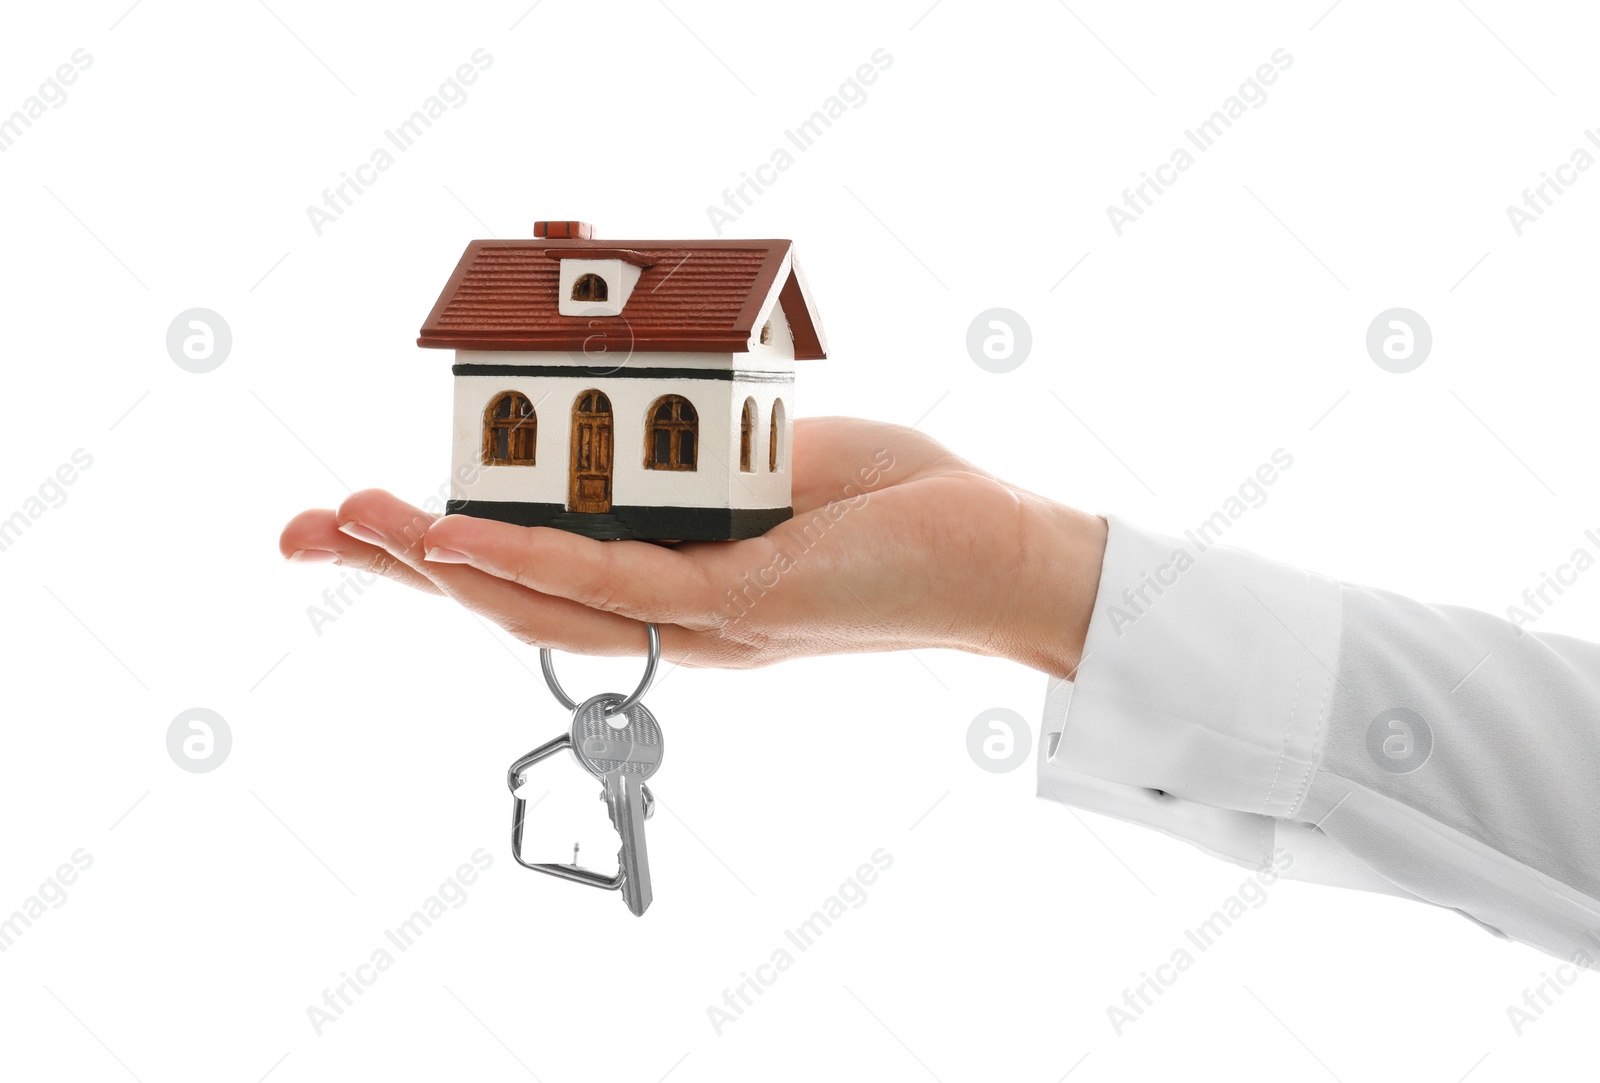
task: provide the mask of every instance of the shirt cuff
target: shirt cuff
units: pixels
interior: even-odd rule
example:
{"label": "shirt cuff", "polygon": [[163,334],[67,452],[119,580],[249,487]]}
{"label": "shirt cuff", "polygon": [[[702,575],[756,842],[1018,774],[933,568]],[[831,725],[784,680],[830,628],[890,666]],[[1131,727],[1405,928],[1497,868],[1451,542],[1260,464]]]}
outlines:
{"label": "shirt cuff", "polygon": [[1270,858],[1277,818],[1292,818],[1304,799],[1328,715],[1338,662],[1340,595],[1336,581],[1217,543],[1222,513],[1181,537],[1168,537],[1111,518],[1100,583],[1080,665],[1073,682],[1054,682],[1047,701],[1039,766],[1039,796],[1095,808],[1184,837],[1216,855],[1256,866]]}

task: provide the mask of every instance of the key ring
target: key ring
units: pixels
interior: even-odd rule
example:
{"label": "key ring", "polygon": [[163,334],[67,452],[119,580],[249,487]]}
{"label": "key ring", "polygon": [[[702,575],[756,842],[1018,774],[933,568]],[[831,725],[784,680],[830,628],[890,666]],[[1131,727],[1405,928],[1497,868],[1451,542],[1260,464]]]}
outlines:
{"label": "key ring", "polygon": [[[607,718],[621,715],[640,701],[649,689],[660,659],[660,634],[656,624],[650,622],[647,626],[648,642],[648,654],[644,675],[635,690],[608,712]],[[564,708],[575,711],[580,704],[564,691],[555,675],[552,652],[549,648],[540,648],[541,669],[547,684],[554,697]]]}

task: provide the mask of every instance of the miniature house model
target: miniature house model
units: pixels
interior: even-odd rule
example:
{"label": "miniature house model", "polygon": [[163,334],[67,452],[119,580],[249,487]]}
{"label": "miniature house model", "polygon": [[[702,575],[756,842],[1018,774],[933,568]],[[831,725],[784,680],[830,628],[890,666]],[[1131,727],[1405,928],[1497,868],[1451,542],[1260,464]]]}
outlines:
{"label": "miniature house model", "polygon": [[447,511],[531,526],[552,526],[599,538],[718,540],[756,536],[790,517],[794,361],[826,357],[822,328],[788,240],[596,241],[585,222],[539,222],[533,240],[471,241],[420,332],[419,346],[455,350],[452,494]]}

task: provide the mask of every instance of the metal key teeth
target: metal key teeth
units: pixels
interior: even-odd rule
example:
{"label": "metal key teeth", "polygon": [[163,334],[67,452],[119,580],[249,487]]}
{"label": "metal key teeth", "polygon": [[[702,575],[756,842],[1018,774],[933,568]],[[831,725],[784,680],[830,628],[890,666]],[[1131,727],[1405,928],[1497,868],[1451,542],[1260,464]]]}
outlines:
{"label": "metal key teeth", "polygon": [[[643,801],[644,816],[646,820],[652,819],[655,809],[656,800],[648,785],[641,785],[641,790]],[[597,796],[603,803],[606,799],[606,794],[603,788]],[[608,816],[612,819],[613,827],[617,826],[608,804]]]}

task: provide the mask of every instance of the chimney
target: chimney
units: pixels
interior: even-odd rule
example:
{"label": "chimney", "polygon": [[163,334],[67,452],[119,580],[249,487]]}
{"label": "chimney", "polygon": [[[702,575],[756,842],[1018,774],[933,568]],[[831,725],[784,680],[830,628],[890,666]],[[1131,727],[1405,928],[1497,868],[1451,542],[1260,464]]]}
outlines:
{"label": "chimney", "polygon": [[534,225],[534,234],[537,239],[567,239],[590,240],[593,235],[593,227],[589,223],[577,221],[537,221]]}

